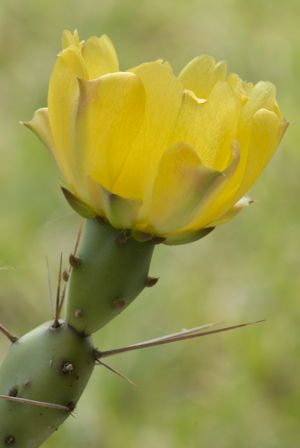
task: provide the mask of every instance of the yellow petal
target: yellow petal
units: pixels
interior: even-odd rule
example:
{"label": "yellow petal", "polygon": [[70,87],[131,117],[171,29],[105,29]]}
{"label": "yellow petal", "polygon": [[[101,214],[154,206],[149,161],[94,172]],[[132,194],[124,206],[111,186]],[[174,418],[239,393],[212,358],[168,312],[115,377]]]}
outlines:
{"label": "yellow petal", "polygon": [[245,84],[238,75],[232,73],[228,75],[227,80],[227,81],[239,97],[239,98],[242,102],[244,105],[249,99],[249,98],[246,92]]}
{"label": "yellow petal", "polygon": [[141,200],[134,198],[129,199],[113,194],[100,183],[95,181],[91,176],[88,176],[87,182],[88,186],[88,191],[90,202],[99,213],[100,216],[105,216],[114,227],[120,229],[126,229],[132,227],[137,219],[139,209],[141,206]]}
{"label": "yellow petal", "polygon": [[281,120],[276,113],[269,111],[265,109],[261,109],[254,115],[251,126],[251,134],[249,146],[245,163],[243,178],[238,179],[239,172],[237,174],[237,178],[233,180],[239,185],[238,190],[228,206],[233,206],[249,189],[261,173],[272,157],[280,142],[289,124]]}
{"label": "yellow petal", "polygon": [[48,101],[49,118],[55,149],[55,154],[64,176],[70,187],[74,190],[75,181],[77,177],[76,166],[77,162],[72,156],[72,149],[74,145],[74,136],[75,138],[74,126],[79,90],[77,78],[84,78],[86,72],[83,59],[80,52],[75,46],[71,46],[60,53],[53,70],[49,84]]}
{"label": "yellow petal", "polygon": [[227,82],[218,82],[213,89],[207,100],[203,104],[196,100],[189,92],[185,92],[181,109],[180,114],[175,124],[171,143],[178,141],[184,141],[190,143],[195,149],[206,166],[222,171],[228,165],[231,158],[231,142],[235,139],[238,126],[238,118],[242,104]]}
{"label": "yellow petal", "polygon": [[247,195],[245,195],[231,208],[225,213],[222,213],[217,217],[209,224],[209,228],[224,224],[228,222],[234,218],[242,209],[255,201],[252,199]]}
{"label": "yellow petal", "polygon": [[273,155],[289,123],[282,122],[275,113],[263,109],[256,112],[251,123],[250,134],[251,132],[250,142],[246,140],[240,145],[241,155],[239,166],[230,182],[211,206],[207,213],[191,226],[194,228],[200,228],[209,225],[219,216],[231,209],[249,189],[260,174]]}
{"label": "yellow petal", "polygon": [[91,81],[79,80],[80,90],[74,133],[76,142],[71,156],[78,162],[78,172],[77,183],[85,184],[87,175],[92,176],[94,180],[101,183],[107,190],[125,197],[137,197],[128,195],[124,192],[119,193],[114,187],[121,173],[123,166],[143,123],[145,108],[145,93],[143,85],[139,77],[132,73],[118,73],[104,75],[100,78]]}
{"label": "yellow petal", "polygon": [[276,93],[276,89],[274,85],[269,82],[265,82],[261,81],[254,86],[249,92],[249,99],[242,109],[241,120],[240,126],[245,127],[250,127],[252,118],[257,111],[263,108],[276,113],[281,120],[281,116],[275,97]]}
{"label": "yellow petal", "polygon": [[80,43],[78,34],[77,30],[75,30],[73,36],[72,34],[69,30],[65,30],[62,35],[62,49],[64,50],[70,46],[73,45],[79,49],[80,49]]}
{"label": "yellow petal", "polygon": [[172,145],[163,155],[159,164],[157,174],[155,181],[149,220],[147,228],[150,233],[161,234],[165,234],[179,229],[191,221],[194,216],[207,200],[211,192],[223,176],[221,172],[205,167],[195,150],[187,143],[180,142]]}
{"label": "yellow petal", "polygon": [[202,55],[192,60],[180,73],[179,78],[184,88],[193,91],[198,98],[207,98],[218,81],[225,81],[226,73],[226,62],[220,62],[215,65],[215,59],[206,55]]}
{"label": "yellow petal", "polygon": [[193,218],[200,213],[204,213],[214,199],[225,186],[236,169],[238,162],[238,148],[234,148],[235,154],[234,161],[228,169],[222,172],[204,166],[198,155],[192,147],[186,143],[181,142],[171,146],[163,155],[159,164],[157,176],[155,182],[152,203],[147,231],[160,235],[176,231],[192,222]]}
{"label": "yellow petal", "polygon": [[48,108],[43,108],[36,111],[31,121],[29,122],[22,122],[22,124],[32,130],[46,147],[52,155],[57,162],[55,152],[53,139],[49,121]]}
{"label": "yellow petal", "polygon": [[97,211],[97,215],[103,218],[106,218],[104,203],[104,188],[101,183],[96,182],[89,174],[86,178],[87,201],[86,201],[93,209]]}
{"label": "yellow petal", "polygon": [[173,129],[174,123],[179,113],[182,102],[183,93],[181,84],[174,76],[170,67],[162,64],[159,62],[144,64],[133,70],[141,80],[145,88],[146,94],[146,105],[145,118],[140,133],[133,146],[124,165],[122,172],[115,186],[116,193],[126,197],[136,197],[143,198],[144,203],[141,212],[141,216],[146,214],[149,206],[154,181],[158,164],[161,156],[170,144],[170,133]]}
{"label": "yellow petal", "polygon": [[[239,143],[241,150],[241,158],[238,170],[233,180],[228,186],[225,192],[225,196],[220,197],[211,211],[210,218],[212,217],[212,213],[215,213],[217,208],[221,206],[222,200],[224,209],[229,210],[248,190],[244,190],[242,194],[237,193],[245,174],[246,167],[248,163],[249,148],[251,135],[253,124],[253,120],[256,113],[264,108],[276,113],[280,122],[281,122],[281,117],[275,98],[275,88],[270,82],[260,82],[254,86],[244,84],[245,90],[249,98],[242,108],[240,114],[238,131],[235,138]],[[264,156],[264,149],[262,149],[262,154],[257,153],[257,157],[263,160]],[[264,126],[268,126],[268,121],[266,121]],[[270,131],[273,132],[273,127]],[[256,154],[256,149],[253,150]]]}
{"label": "yellow petal", "polygon": [[92,80],[97,78],[105,74],[117,72],[119,71],[119,65],[117,56],[113,45],[110,39],[105,34],[100,38],[94,36],[88,39],[84,46],[82,48],[82,54],[86,64],[88,72],[88,79]]}

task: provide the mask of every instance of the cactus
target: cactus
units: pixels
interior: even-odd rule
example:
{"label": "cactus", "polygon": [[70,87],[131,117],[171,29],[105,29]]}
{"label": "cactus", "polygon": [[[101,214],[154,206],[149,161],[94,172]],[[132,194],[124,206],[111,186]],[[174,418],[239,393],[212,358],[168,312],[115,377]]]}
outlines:
{"label": "cactus", "polygon": [[[0,366],[0,445],[27,448],[39,447],[73,411],[86,386],[95,365],[102,365],[124,377],[101,360],[105,357],[124,352],[238,328],[246,324],[202,332],[208,325],[131,346],[103,352],[94,348],[90,335],[100,329],[127,307],[145,287],[153,286],[158,279],[147,276],[155,244],[163,242],[169,245],[185,244],[206,236],[217,226],[227,222],[253,200],[245,195],[276,149],[288,125],[281,115],[268,83],[259,83],[259,89],[241,81],[236,75],[220,77],[225,69],[223,64],[214,67],[209,89],[201,87],[207,85],[207,67],[215,64],[212,58],[204,55],[190,62],[176,80],[169,65],[161,62],[147,63],[124,72],[118,72],[118,60],[112,44],[107,36],[80,41],[78,34],[65,31],[62,38],[63,51],[59,55],[50,80],[47,108],[39,109],[30,122],[22,123],[37,135],[53,155],[71,191],[62,188],[67,200],[77,213],[88,220],[76,255],[77,245],[70,257],[70,268],[61,275],[61,262],[55,312],[52,304],[54,321],[42,325],[19,339],[13,336],[0,325],[0,330],[13,342]],[[62,322],[60,315],[66,291],[66,319]],[[61,276],[66,283],[60,297]],[[252,105],[252,113],[245,105],[248,100]],[[259,95],[266,100],[256,101]]]}
{"label": "cactus", "polygon": [[[130,380],[103,362],[103,358],[125,352],[221,332],[248,325],[244,324],[213,330],[203,331],[215,324],[210,324],[119,349],[100,351],[94,348],[91,337],[82,333],[92,333],[117,315],[120,310],[112,305],[115,294],[124,289],[129,304],[145,286],[153,286],[158,280],[147,276],[154,245],[149,242],[143,244],[129,238],[123,245],[116,241],[117,231],[109,225],[102,226],[95,221],[88,221],[77,256],[78,237],[74,252],[70,257],[71,265],[69,271],[71,275],[66,271],[61,275],[62,267],[61,261],[55,311],[53,311],[54,321],[45,323],[19,339],[0,325],[0,330],[13,342],[0,365],[0,446],[11,446],[22,448],[37,448],[56,430],[73,411],[88,382],[95,365],[104,366],[133,384]],[[67,282],[70,277],[66,322],[59,318],[65,295],[66,283],[60,296],[61,277]],[[83,313],[82,320],[76,314],[73,325],[73,310],[79,306]],[[107,284],[98,300],[97,290]],[[113,282],[116,275],[119,281]],[[84,325],[78,324],[76,319]]]}
{"label": "cactus", "polygon": [[[0,365],[0,445],[27,448],[39,447],[63,422],[72,412],[87,384],[95,364],[105,366],[125,379],[131,381],[101,361],[103,354],[94,348],[90,334],[105,324],[120,312],[118,298],[122,292],[126,298],[124,308],[136,297],[145,286],[153,286],[158,280],[147,276],[154,246],[151,242],[140,243],[131,238],[126,239],[124,231],[120,239],[119,232],[108,224],[102,225],[97,220],[88,220],[77,254],[81,231],[79,232],[74,251],[70,256],[69,270],[62,271],[62,256],[60,260],[60,267],[55,310],[52,301],[52,293],[50,288],[51,307],[54,320],[40,326],[19,339],[0,325],[0,331],[9,338],[12,344]],[[68,284],[67,319],[63,321],[59,319]],[[81,310],[82,318],[72,311],[76,308]],[[66,282],[60,295],[61,278]]]}
{"label": "cactus", "polygon": [[133,301],[146,286],[151,286],[156,279],[148,279],[148,273],[154,245],[151,241],[141,243],[132,238],[126,238],[125,233],[119,232],[108,223],[102,225],[94,218],[86,222],[85,230],[78,249],[78,257],[71,256],[70,262],[73,266],[68,284],[66,307],[66,322],[80,333],[91,334],[102,327],[115,317]]}
{"label": "cactus", "polygon": [[[4,400],[0,400],[0,446],[11,446],[22,448],[36,448],[53,433],[73,411],[89,379],[94,367],[93,345],[90,337],[84,337],[78,333],[64,322],[60,322],[58,327],[48,322],[35,329],[13,343],[0,364],[0,395],[24,399],[25,403]],[[48,403],[48,407],[35,406],[29,402],[33,400],[37,402]]]}

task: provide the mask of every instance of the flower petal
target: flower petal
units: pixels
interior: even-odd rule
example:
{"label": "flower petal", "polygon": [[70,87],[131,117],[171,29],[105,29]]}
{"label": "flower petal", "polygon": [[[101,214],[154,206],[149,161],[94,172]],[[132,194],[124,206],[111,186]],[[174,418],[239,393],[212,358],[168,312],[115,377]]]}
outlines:
{"label": "flower petal", "polygon": [[[207,216],[210,216],[210,214],[219,215],[223,210],[223,202],[219,203],[219,198],[222,197],[225,202],[226,197],[225,193],[227,189],[239,168],[240,162],[240,150],[239,145],[237,141],[233,141],[231,144],[232,152],[232,159],[230,163],[226,169],[222,172],[225,178],[222,183],[218,186],[210,197],[206,204],[202,207],[192,221],[186,226],[181,230],[195,230],[203,228],[207,226],[211,220],[207,222]],[[219,209],[216,208],[216,202]]]}
{"label": "flower petal", "polygon": [[179,117],[175,124],[171,143],[178,141],[184,141],[189,143],[195,148],[205,166],[221,171],[228,166],[231,156],[231,142],[235,139],[238,127],[238,118],[242,103],[238,101],[237,97],[228,83],[224,82],[218,82],[213,89],[207,100],[203,103],[199,103],[189,92],[185,92]]}
{"label": "flower petal", "polygon": [[240,141],[241,157],[239,165],[232,179],[224,190],[214,202],[206,214],[193,224],[192,228],[198,228],[207,226],[219,216],[231,209],[249,189],[261,173],[264,168],[271,158],[279,144],[288,125],[288,123],[281,121],[275,113],[261,108],[254,116],[252,120],[250,132],[250,143],[246,138],[241,136],[242,144]]}
{"label": "flower petal", "polygon": [[72,45],[76,46],[79,50],[81,48],[80,43],[80,42],[77,30],[74,31],[73,36],[72,33],[68,30],[64,30],[63,34],[62,35],[62,49],[64,50]]}
{"label": "flower petal", "polygon": [[[200,158],[192,146],[186,143],[180,142],[171,146],[163,155],[159,165],[154,187],[152,203],[148,225],[146,232],[162,235],[176,231],[190,223],[198,212],[206,209],[219,192],[226,184],[229,180],[225,173],[204,166]],[[237,158],[235,168],[238,162]]]}
{"label": "flower petal", "polygon": [[[270,132],[276,140],[277,138],[278,130],[281,126],[282,121],[275,98],[275,87],[270,82],[260,82],[253,87],[250,83],[243,86],[249,98],[240,111],[238,130],[236,135],[236,139],[239,143],[241,156],[239,166],[232,180],[220,196],[212,205],[206,216],[202,217],[200,222],[195,223],[196,228],[207,225],[218,216],[233,207],[249,189],[239,190],[245,175],[246,167],[249,168],[249,162],[251,157],[251,153],[255,154],[254,159],[263,161],[267,152],[267,160],[264,165],[269,161],[279,143],[279,139],[269,154],[267,138],[265,142],[259,139],[251,149],[250,142],[252,131],[256,121],[256,113],[259,118],[261,113],[267,117],[272,116],[274,121],[271,125]],[[255,176],[256,167],[253,172],[254,176],[248,186],[248,188],[252,185],[262,170],[258,171]],[[269,121],[267,118],[261,126],[262,133],[264,128],[268,131]],[[266,111],[262,112],[264,105],[273,112]]]}
{"label": "flower petal", "polygon": [[251,126],[251,121],[255,113],[259,110],[263,108],[276,113],[279,118],[282,119],[275,97],[276,93],[276,89],[274,85],[269,82],[265,82],[261,81],[248,90],[249,99],[242,109],[241,120],[240,124],[242,128],[241,130],[244,132],[246,128]]}
{"label": "flower petal", "polygon": [[46,147],[52,155],[57,162],[55,152],[53,139],[49,121],[48,108],[43,108],[36,111],[31,121],[29,122],[22,122],[22,124],[32,130]]}
{"label": "flower petal", "polygon": [[119,229],[124,229],[131,228],[137,219],[138,213],[142,203],[141,200],[134,198],[129,199],[113,194],[100,183],[95,181],[91,176],[88,176],[87,180],[89,199],[94,208],[99,212],[100,216],[105,216],[113,226]]}
{"label": "flower petal", "polygon": [[[269,111],[265,109],[261,109],[254,115],[251,126],[251,136],[243,173],[243,178],[239,180],[235,178],[235,183],[240,186],[232,199],[228,207],[232,207],[249,189],[261,173],[272,157],[280,142],[289,124],[286,122],[281,120],[276,113]],[[237,172],[237,176],[242,174]]]}
{"label": "flower petal", "polygon": [[231,208],[226,212],[221,214],[217,217],[209,224],[209,228],[212,226],[216,226],[227,223],[228,222],[234,218],[242,209],[255,201],[252,199],[247,195],[245,195]]}
{"label": "flower petal", "polygon": [[117,181],[127,157],[143,123],[145,107],[145,93],[143,85],[139,77],[132,73],[119,73],[106,75],[91,81],[79,79],[80,91],[74,133],[76,142],[72,156],[78,163],[78,172],[77,183],[81,184],[84,190],[87,175],[92,176],[94,180],[101,183],[110,192],[126,197],[130,197],[121,188],[121,192],[115,190],[114,185]]}
{"label": "flower petal", "polygon": [[184,88],[193,91],[198,98],[207,99],[213,88],[218,81],[225,81],[226,73],[226,62],[220,62],[215,65],[215,59],[206,55],[202,55],[192,60],[180,73],[179,78]]}
{"label": "flower petal", "polygon": [[170,133],[173,129],[174,123],[179,113],[182,102],[183,93],[181,84],[173,74],[171,68],[159,62],[144,64],[134,69],[134,73],[140,78],[145,88],[147,101],[144,122],[138,137],[134,143],[132,148],[125,163],[121,174],[116,183],[114,192],[126,197],[136,197],[143,198],[143,205],[141,211],[141,216],[146,215],[149,207],[152,190],[158,164],[162,154],[170,145]]}
{"label": "flower petal", "polygon": [[[232,73],[228,75],[227,80],[227,81],[238,96],[239,98],[242,102],[244,105],[249,99],[249,98],[246,92],[247,88],[247,85],[249,89],[249,82],[248,84],[242,81],[237,74]],[[251,90],[253,86],[251,83]]]}
{"label": "flower petal", "polygon": [[105,74],[117,72],[119,71],[119,65],[117,55],[115,51],[114,47],[110,39],[105,34],[99,38],[94,36],[88,39],[86,43],[82,46],[82,54],[86,64],[88,72],[88,79],[92,80],[97,78]]}
{"label": "flower petal", "polygon": [[74,190],[74,186],[77,181],[76,161],[72,156],[72,149],[74,145],[74,126],[79,90],[77,78],[85,78],[86,71],[81,54],[77,47],[71,46],[60,53],[53,70],[49,84],[48,101],[49,118],[55,149],[55,155],[64,176],[70,187]]}

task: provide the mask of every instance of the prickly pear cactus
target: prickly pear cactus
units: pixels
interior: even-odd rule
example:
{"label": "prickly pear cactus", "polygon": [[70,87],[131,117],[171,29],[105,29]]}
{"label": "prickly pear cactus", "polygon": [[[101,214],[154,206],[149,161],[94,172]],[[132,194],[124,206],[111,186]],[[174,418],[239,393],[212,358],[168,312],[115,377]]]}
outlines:
{"label": "prickly pear cactus", "polygon": [[[207,85],[207,65],[214,67],[214,60],[206,55],[196,58],[183,69],[177,80],[170,66],[160,61],[146,63],[125,72],[120,72],[116,53],[108,36],[93,37],[86,42],[80,40],[77,32],[64,31],[62,38],[63,50],[58,56],[49,84],[48,108],[38,109],[30,122],[22,123],[37,135],[54,157],[70,190],[62,188],[67,200],[77,213],[87,219],[84,233],[78,249],[70,258],[70,269],[63,274],[64,288],[60,297],[61,266],[55,311],[52,303],[54,323],[46,323],[19,339],[10,336],[4,328],[0,329],[13,343],[0,365],[0,447],[38,448],[73,411],[89,379],[95,364],[103,366],[123,376],[102,361],[106,356],[238,328],[245,324],[200,333],[211,324],[130,346],[104,352],[94,349],[90,335],[104,326],[130,304],[146,286],[153,286],[158,279],[147,277],[155,244],[163,242],[168,245],[187,244],[208,235],[216,226],[226,223],[253,201],[245,194],[273,154],[288,126],[279,111],[270,83],[259,83],[259,89],[241,81],[236,74],[230,75],[226,81],[216,82],[226,65],[216,65],[212,72],[210,90],[202,98],[199,94],[203,85]],[[67,289],[66,322],[59,320]],[[262,100],[255,100],[258,91]],[[244,104],[249,100],[250,110]]]}
{"label": "prickly pear cactus", "polygon": [[[16,448],[35,448],[40,446],[63,422],[73,411],[89,379],[94,367],[93,346],[91,338],[82,336],[64,322],[55,329],[53,322],[41,325],[12,344],[0,365],[0,395],[32,400],[49,404],[49,408],[31,404],[4,400],[0,400],[0,446],[12,446]],[[60,406],[62,409],[51,407],[51,404]]]}
{"label": "prickly pear cactus", "polygon": [[[146,286],[153,286],[157,280],[147,276],[155,244],[149,242],[141,243],[120,233],[109,224],[102,225],[97,220],[88,220],[79,247],[80,231],[74,252],[70,257],[70,268],[63,273],[61,263],[57,294],[56,308],[53,312],[54,321],[42,325],[19,339],[13,336],[1,325],[0,330],[13,342],[0,365],[0,422],[0,446],[12,446],[22,448],[37,448],[55,431],[72,412],[85,388],[96,363],[105,366],[122,377],[126,378],[101,361],[103,353],[94,349],[90,334],[96,331],[120,313],[142,290]],[[59,320],[67,284],[68,290],[66,313],[66,321]],[[66,282],[60,297],[60,288],[61,278]]]}

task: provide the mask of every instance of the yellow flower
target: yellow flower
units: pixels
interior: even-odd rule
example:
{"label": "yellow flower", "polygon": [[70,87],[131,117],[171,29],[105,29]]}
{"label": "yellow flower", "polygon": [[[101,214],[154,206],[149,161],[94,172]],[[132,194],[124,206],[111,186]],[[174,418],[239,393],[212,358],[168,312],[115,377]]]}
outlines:
{"label": "yellow flower", "polygon": [[51,76],[48,97],[48,107],[38,110],[31,121],[24,124],[35,132],[52,154],[72,192],[65,191],[67,198],[79,212],[88,218],[98,216],[108,220],[115,228],[130,229],[134,237],[141,240],[147,239],[149,234],[164,238],[167,244],[179,244],[196,240],[213,227],[231,220],[249,201],[245,194],[260,174],[274,153],[288,125],[281,115],[275,97],[275,87],[269,82],[245,83],[235,74],[226,75],[226,63],[215,64],[214,58],[205,55],[194,59],[175,77],[169,64],[159,61],[143,64],[126,72],[120,72],[114,47],[107,36],[91,37],[86,43],[80,42],[77,32],[64,31],[62,38],[63,51],[59,55]]}

